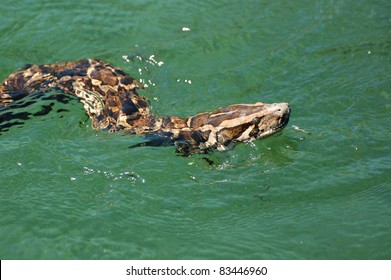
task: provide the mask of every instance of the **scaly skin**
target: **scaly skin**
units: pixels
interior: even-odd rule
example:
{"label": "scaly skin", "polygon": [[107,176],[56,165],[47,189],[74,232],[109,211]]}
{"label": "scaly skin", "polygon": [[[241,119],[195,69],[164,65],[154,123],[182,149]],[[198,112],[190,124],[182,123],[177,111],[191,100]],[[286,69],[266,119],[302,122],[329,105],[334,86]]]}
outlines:
{"label": "scaly skin", "polygon": [[259,102],[252,104],[235,104],[212,112],[202,113],[183,119],[176,116],[160,117],[151,114],[148,100],[135,91],[141,86],[136,81],[121,70],[99,60],[93,59],[86,59],[77,61],[45,65],[29,65],[5,79],[0,86],[0,109],[5,110],[12,107],[12,103],[30,94],[54,90],[59,90],[67,94],[73,95],[79,98],[92,121],[93,128],[97,130],[107,130],[111,132],[124,130],[134,134],[146,134],[150,140],[142,145],[158,145],[169,144],[176,145],[178,151],[185,155],[196,153],[203,153],[215,149],[222,151],[232,148],[237,142],[247,142],[267,137],[283,129],[289,121],[290,109],[287,103],[266,104]]}

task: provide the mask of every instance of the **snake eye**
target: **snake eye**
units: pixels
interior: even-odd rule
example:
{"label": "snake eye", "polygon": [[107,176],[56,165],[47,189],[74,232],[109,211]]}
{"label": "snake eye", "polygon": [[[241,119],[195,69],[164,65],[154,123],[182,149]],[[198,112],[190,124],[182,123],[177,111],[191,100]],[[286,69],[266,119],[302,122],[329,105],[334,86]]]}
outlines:
{"label": "snake eye", "polygon": [[252,119],[251,123],[256,125],[259,124],[261,119],[258,117],[256,117]]}

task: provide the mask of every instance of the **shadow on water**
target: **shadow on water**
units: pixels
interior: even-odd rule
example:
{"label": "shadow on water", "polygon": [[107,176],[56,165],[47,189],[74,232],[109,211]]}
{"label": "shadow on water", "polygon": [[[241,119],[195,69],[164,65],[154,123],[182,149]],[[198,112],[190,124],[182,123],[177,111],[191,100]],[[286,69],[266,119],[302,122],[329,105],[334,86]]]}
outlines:
{"label": "shadow on water", "polygon": [[34,117],[39,117],[46,116],[52,112],[60,113],[57,117],[62,118],[63,117],[62,113],[66,112],[70,112],[69,107],[61,106],[63,104],[74,103],[78,103],[76,98],[72,96],[61,93],[63,92],[41,91],[27,96],[20,100],[11,103],[4,107],[0,107],[0,135],[8,131],[13,127],[21,127],[29,120]]}

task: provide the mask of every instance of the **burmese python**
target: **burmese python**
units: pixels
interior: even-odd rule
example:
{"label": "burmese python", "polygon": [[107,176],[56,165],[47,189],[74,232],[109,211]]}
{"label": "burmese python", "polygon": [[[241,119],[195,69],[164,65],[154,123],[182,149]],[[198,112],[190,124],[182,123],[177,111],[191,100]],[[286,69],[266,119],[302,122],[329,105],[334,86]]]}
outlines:
{"label": "burmese python", "polygon": [[[254,104],[237,104],[222,108],[212,112],[202,113],[185,118],[175,116],[159,117],[151,114],[148,100],[135,91],[141,85],[121,70],[100,60],[92,59],[85,59],[77,61],[45,65],[27,65],[4,80],[0,86],[0,110],[5,111],[13,108],[13,103],[28,95],[36,94],[58,90],[66,94],[70,94],[79,98],[92,121],[92,127],[97,130],[107,130],[111,132],[123,130],[133,134],[146,134],[148,141],[139,145],[175,145],[178,151],[185,155],[196,153],[204,153],[210,150],[215,149],[222,151],[232,148],[237,142],[247,142],[267,137],[281,130],[287,125],[290,114],[290,109],[287,103],[264,104],[259,102]],[[4,117],[0,116],[0,124],[5,121]]]}

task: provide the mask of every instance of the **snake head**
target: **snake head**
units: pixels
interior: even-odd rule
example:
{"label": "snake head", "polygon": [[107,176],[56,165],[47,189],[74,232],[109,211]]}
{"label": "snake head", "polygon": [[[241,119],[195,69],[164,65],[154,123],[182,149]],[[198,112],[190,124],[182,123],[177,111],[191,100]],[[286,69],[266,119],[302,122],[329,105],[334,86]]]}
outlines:
{"label": "snake head", "polygon": [[274,134],[282,130],[288,123],[291,110],[290,109],[288,103],[281,103],[267,104],[259,102],[254,104],[238,104],[225,107],[209,113],[203,113],[190,117],[186,121],[187,125],[193,132],[190,141],[197,142],[190,145],[195,146],[196,143],[201,151],[214,148],[220,151],[224,151],[232,148],[236,143],[243,142],[250,142],[254,140],[265,138]]}
{"label": "snake head", "polygon": [[185,156],[197,153],[206,153],[212,150],[216,149],[220,151],[225,151],[231,149],[239,142],[249,142],[267,137],[280,131],[287,125],[291,111],[287,103],[283,103],[267,104],[258,102],[254,104],[237,104],[222,108],[212,112],[202,113],[183,119],[173,116],[156,119],[155,130],[146,135],[146,141],[130,147],[147,146],[160,146],[175,145],[178,152]]}

